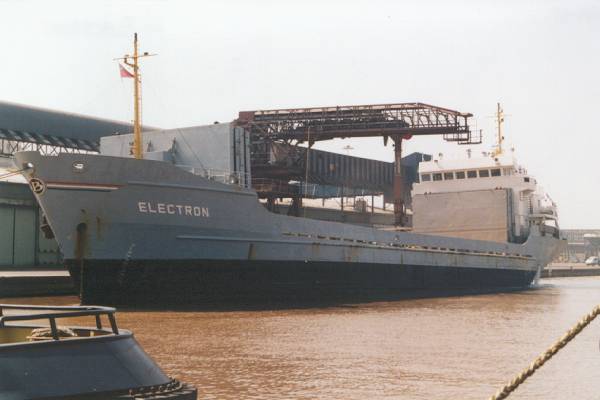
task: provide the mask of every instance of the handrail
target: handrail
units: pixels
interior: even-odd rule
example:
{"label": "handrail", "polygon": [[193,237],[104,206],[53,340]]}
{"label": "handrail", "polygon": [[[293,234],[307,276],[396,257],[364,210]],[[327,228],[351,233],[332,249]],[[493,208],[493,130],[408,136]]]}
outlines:
{"label": "handrail", "polygon": [[244,187],[250,184],[250,174],[245,172],[211,168],[197,168],[192,165],[180,164],[173,164],[177,167],[185,170],[195,175],[201,176],[205,178],[226,184],[232,184]]}
{"label": "handrail", "polygon": [[[50,325],[52,336],[54,340],[59,340],[58,330],[56,324],[56,319],[90,316],[94,315],[97,329],[102,329],[101,315],[106,315],[110,324],[112,333],[119,336],[119,332],[114,314],[117,310],[111,307],[95,306],[46,306],[28,305],[0,304],[0,328],[6,327],[6,322],[13,321],[27,321],[43,319],[48,319]],[[13,310],[46,311],[56,311],[54,312],[49,312],[30,314],[4,315],[4,310]]]}

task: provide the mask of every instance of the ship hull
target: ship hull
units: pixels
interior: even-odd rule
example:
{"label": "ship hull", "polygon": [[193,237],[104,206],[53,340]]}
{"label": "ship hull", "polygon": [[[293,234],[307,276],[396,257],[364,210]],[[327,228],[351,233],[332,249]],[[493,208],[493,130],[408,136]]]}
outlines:
{"label": "ship hull", "polygon": [[270,261],[174,260],[142,260],[127,263],[117,260],[92,261],[68,260],[67,265],[76,285],[81,289],[83,304],[103,304],[144,306],[183,305],[214,308],[225,307],[258,307],[266,305],[305,305],[316,304],[381,301],[421,297],[431,297],[515,290],[527,288],[534,279],[535,271],[512,270],[508,271],[483,268],[462,268],[454,266],[399,265],[365,263],[345,263]]}
{"label": "ship hull", "polygon": [[226,304],[256,302],[355,301],[505,290],[529,287],[539,272],[552,257],[559,239],[534,227],[528,240],[522,244],[491,242],[382,230],[361,226],[271,214],[259,203],[255,191],[214,182],[163,162],[91,155],[62,154],[52,158],[33,152],[16,153],[17,166],[33,165],[25,173],[62,251],[67,265],[80,289],[83,303],[127,304],[162,303]]}

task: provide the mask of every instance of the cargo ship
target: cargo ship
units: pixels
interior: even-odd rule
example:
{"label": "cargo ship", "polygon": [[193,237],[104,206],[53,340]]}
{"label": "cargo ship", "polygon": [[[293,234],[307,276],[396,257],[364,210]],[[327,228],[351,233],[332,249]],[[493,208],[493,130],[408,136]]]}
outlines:
{"label": "cargo ship", "polygon": [[[16,152],[15,163],[29,183],[47,219],[46,231],[57,238],[66,265],[80,290],[82,303],[127,304],[165,303],[212,304],[263,302],[360,301],[455,293],[509,290],[529,287],[560,246],[556,206],[522,167],[500,150],[483,157],[452,162],[441,159],[420,163],[419,182],[413,186],[413,230],[391,226],[377,227],[277,214],[261,203],[250,181],[250,142],[247,131],[237,121],[194,128],[144,133],[142,138],[137,112],[133,134],[101,138],[101,154],[63,154],[47,157],[35,152]],[[232,167],[227,171],[205,167],[222,165]],[[133,74],[137,76],[137,58]]]}
{"label": "cargo ship", "polygon": [[[42,156],[36,152],[20,152],[15,156],[34,192],[64,255],[64,261],[81,290],[82,302],[117,304],[155,300],[174,302],[225,302],[266,298],[275,300],[320,299],[332,296],[365,298],[403,297],[423,293],[443,293],[451,291],[487,291],[528,287],[554,255],[560,243],[554,209],[541,203],[546,198],[538,192],[535,180],[512,165],[494,161],[469,163],[449,169],[421,170],[421,179],[432,179],[415,185],[415,230],[424,229],[423,233],[375,228],[271,213],[260,203],[254,190],[196,175],[168,162],[99,155],[62,154],[57,156]],[[486,215],[500,215],[501,224],[485,228]],[[447,190],[450,185],[463,181],[477,190]],[[456,226],[461,216],[471,215],[469,227]],[[425,219],[435,216],[433,225],[419,222],[420,211]],[[478,240],[462,236],[467,234],[490,239]],[[455,221],[454,225],[442,223],[444,218]],[[473,209],[460,208],[466,201]],[[470,228],[482,224],[482,229]]]}

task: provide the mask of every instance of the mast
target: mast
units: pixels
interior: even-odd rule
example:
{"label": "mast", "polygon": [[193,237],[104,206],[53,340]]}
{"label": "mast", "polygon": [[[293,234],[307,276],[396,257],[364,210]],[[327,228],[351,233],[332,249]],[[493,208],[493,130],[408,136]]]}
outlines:
{"label": "mast", "polygon": [[503,153],[502,146],[502,145],[504,138],[502,132],[502,125],[504,121],[504,112],[502,108],[501,107],[500,103],[497,103],[497,111],[496,115],[497,127],[497,146],[493,153],[494,156],[497,156]]}
{"label": "mast", "polygon": [[116,60],[122,60],[127,65],[133,68],[134,90],[134,131],[133,154],[136,159],[143,159],[143,145],[141,123],[141,75],[139,69],[139,59],[144,57],[153,56],[156,54],[151,54],[144,52],[141,56],[138,51],[138,38],[137,33],[134,33],[134,48],[133,57],[127,54],[123,57]]}
{"label": "mast", "polygon": [[138,57],[138,42],[137,33],[134,33],[134,50],[133,61],[134,83],[134,146],[133,148],[135,159],[143,159],[142,145],[141,128],[140,103],[140,85],[141,85],[139,72]]}

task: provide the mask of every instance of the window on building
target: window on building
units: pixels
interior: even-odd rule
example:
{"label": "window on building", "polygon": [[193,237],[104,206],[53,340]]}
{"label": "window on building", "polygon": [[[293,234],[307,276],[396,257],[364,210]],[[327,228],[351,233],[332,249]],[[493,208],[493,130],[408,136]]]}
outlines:
{"label": "window on building", "polygon": [[503,175],[505,176],[509,176],[513,174],[513,172],[512,168],[504,168],[503,171]]}
{"label": "window on building", "polygon": [[499,169],[492,169],[491,171],[491,175],[492,177],[501,176],[501,170]]}
{"label": "window on building", "polygon": [[429,174],[422,174],[421,176],[421,180],[422,182],[431,181],[431,175]]}
{"label": "window on building", "polygon": [[524,177],[524,182],[530,182],[530,178],[528,177]]}
{"label": "window on building", "polygon": [[470,178],[476,178],[477,176],[477,171],[475,170],[469,170],[471,171],[467,171],[467,177]]}
{"label": "window on building", "polygon": [[442,179],[442,174],[440,173],[434,173],[433,176],[433,181],[441,181]]}
{"label": "window on building", "polygon": [[488,177],[490,176],[489,171],[490,170],[479,170],[479,177]]}
{"label": "window on building", "polygon": [[445,172],[444,175],[444,180],[450,180],[454,179],[454,175],[453,172]]}
{"label": "window on building", "polygon": [[465,172],[463,171],[459,171],[455,173],[456,177],[456,179],[465,179]]}

